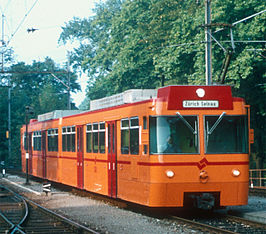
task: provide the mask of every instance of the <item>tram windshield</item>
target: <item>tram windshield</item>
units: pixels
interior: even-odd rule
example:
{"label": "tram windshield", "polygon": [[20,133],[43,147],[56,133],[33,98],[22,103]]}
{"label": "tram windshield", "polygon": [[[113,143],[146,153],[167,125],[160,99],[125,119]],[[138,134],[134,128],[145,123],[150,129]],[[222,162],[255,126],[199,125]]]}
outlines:
{"label": "tram windshield", "polygon": [[181,116],[178,112],[176,116],[162,116],[150,117],[150,154],[177,154],[188,153],[186,154],[198,153],[198,120],[197,116]]}
{"label": "tram windshield", "polygon": [[246,116],[228,116],[223,113],[222,115],[218,116],[205,116],[205,149],[206,153],[248,153],[248,133],[247,120]]}

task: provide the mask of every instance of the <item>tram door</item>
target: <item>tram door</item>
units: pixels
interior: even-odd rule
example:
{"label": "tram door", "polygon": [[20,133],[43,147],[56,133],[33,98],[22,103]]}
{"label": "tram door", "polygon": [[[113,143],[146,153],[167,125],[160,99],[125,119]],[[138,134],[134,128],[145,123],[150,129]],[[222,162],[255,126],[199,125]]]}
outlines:
{"label": "tram door", "polygon": [[32,159],[33,155],[32,150],[32,133],[30,133],[32,132],[28,133],[28,137],[29,137],[27,145],[28,144],[29,159],[28,164],[29,162],[29,174],[32,174]]}
{"label": "tram door", "polygon": [[83,146],[83,126],[77,126],[77,187],[81,189],[83,189],[84,183],[84,171],[83,167],[84,163]]}
{"label": "tram door", "polygon": [[114,198],[118,197],[117,196],[117,143],[116,126],[116,122],[114,121],[112,121],[107,123],[108,125],[108,195]]}
{"label": "tram door", "polygon": [[46,178],[47,177],[46,172],[46,131],[42,131],[41,134],[41,144],[42,160],[42,166],[43,166],[42,168],[43,178]]}

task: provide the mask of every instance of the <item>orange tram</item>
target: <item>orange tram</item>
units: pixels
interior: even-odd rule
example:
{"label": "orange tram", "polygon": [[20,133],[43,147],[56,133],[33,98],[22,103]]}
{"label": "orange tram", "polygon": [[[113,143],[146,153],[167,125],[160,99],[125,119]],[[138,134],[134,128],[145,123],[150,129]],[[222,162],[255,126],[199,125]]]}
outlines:
{"label": "orange tram", "polygon": [[31,175],[119,199],[152,207],[181,207],[191,205],[201,208],[221,207],[247,204],[249,183],[249,153],[252,140],[252,133],[249,122],[249,107],[242,98],[232,97],[231,86],[169,86],[153,90],[128,90],[123,93],[91,102],[91,110],[79,113],[71,111],[56,111],[38,116],[38,120],[30,120],[27,138],[26,125],[21,128],[22,171],[26,172],[26,156],[28,160],[28,171]]}

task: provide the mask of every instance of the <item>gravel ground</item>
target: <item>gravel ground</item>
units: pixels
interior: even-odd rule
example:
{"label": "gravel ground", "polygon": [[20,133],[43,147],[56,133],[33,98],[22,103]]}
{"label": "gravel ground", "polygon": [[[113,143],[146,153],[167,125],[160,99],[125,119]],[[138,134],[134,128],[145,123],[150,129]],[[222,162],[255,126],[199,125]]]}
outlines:
{"label": "gravel ground", "polygon": [[[25,185],[25,179],[18,176],[11,175],[7,175],[6,178],[0,178],[0,183],[6,183],[7,179],[15,183],[16,188],[26,196],[49,209],[59,213],[68,218],[95,230],[101,233],[126,233],[130,234],[137,233],[153,233],[200,233],[199,231],[193,230],[189,227],[183,224],[179,224],[175,221],[170,220],[165,218],[161,219],[148,216],[131,210],[118,208],[118,206],[108,204],[106,202],[85,197],[78,196],[68,192],[63,192],[59,190],[52,188],[52,195],[46,196],[42,191],[42,184],[35,181],[30,181],[30,185]],[[230,207],[226,209],[231,211],[229,212],[237,213],[257,211],[266,211],[266,199],[257,197],[249,197],[249,205],[241,207]],[[17,186],[22,186],[28,188],[30,190],[26,190]],[[36,191],[34,194],[30,189]]]}
{"label": "gravel ground", "polygon": [[[4,178],[0,179],[0,183],[7,183],[7,180],[17,184],[13,184],[17,191],[45,207],[59,213],[68,218],[95,230],[101,233],[121,233],[136,234],[143,233],[147,234],[162,233],[201,233],[201,232],[194,230],[183,224],[179,224],[175,221],[164,218],[165,219],[160,219],[141,214],[130,210],[118,208],[117,206],[109,204],[105,202],[85,197],[78,196],[68,192],[63,192],[56,189],[52,188],[52,195],[46,196],[42,191],[42,185],[35,181],[30,181],[30,185],[25,185],[25,178],[12,175],[8,175]],[[18,186],[23,186],[30,190],[26,190]],[[34,194],[31,190],[36,191]]]}

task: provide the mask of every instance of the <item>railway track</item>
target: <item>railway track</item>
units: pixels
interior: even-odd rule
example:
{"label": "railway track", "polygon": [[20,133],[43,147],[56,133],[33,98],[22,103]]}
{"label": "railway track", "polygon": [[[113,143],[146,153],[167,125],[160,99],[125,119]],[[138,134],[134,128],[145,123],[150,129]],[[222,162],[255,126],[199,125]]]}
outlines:
{"label": "railway track", "polygon": [[[252,222],[247,220],[238,218],[239,217],[221,215],[216,213],[210,212],[205,212],[203,216],[201,213],[191,213],[187,215],[180,217],[174,217],[174,219],[179,220],[180,223],[183,223],[195,230],[199,230],[203,232],[214,233],[266,233],[266,225]],[[122,206],[124,208],[131,210],[131,209],[135,212],[139,212],[137,207],[131,205],[133,204],[128,204],[128,208],[126,205]],[[169,221],[169,213],[160,212],[157,217],[155,214],[155,218],[161,217],[162,214],[165,218],[166,216]],[[75,194],[76,193],[83,196],[87,196],[87,193],[82,191],[76,190],[71,191]],[[140,208],[139,208],[144,215],[148,212],[148,216],[154,217],[154,210],[150,213],[144,209],[144,211]],[[74,233],[78,231],[69,232],[65,230],[70,230],[65,227],[64,233]],[[0,193],[0,207],[1,205],[1,195]],[[53,233],[50,231],[46,231],[45,233]],[[1,228],[1,218],[0,216],[0,226]],[[60,225],[55,222],[55,226]],[[2,233],[2,229],[0,228],[0,233]],[[110,199],[109,203],[113,204]],[[58,230],[56,233],[60,233]],[[40,231],[35,233],[41,233]],[[119,204],[118,207],[121,207]]]}
{"label": "railway track", "polygon": [[249,191],[249,195],[257,196],[262,197],[266,197],[266,187],[258,187],[254,188],[250,188]]}
{"label": "railway track", "polygon": [[0,233],[43,233],[47,234],[48,233],[98,233],[93,230],[76,223],[49,210],[23,197],[4,186],[0,186]]}
{"label": "railway track", "polygon": [[194,218],[187,218],[176,216],[171,216],[171,218],[176,220],[179,222],[187,224],[191,226],[204,232],[215,233],[248,233],[265,234],[266,232],[266,224],[259,223],[244,219],[239,217],[227,215],[222,215],[214,213],[212,213],[208,215],[198,215]]}

